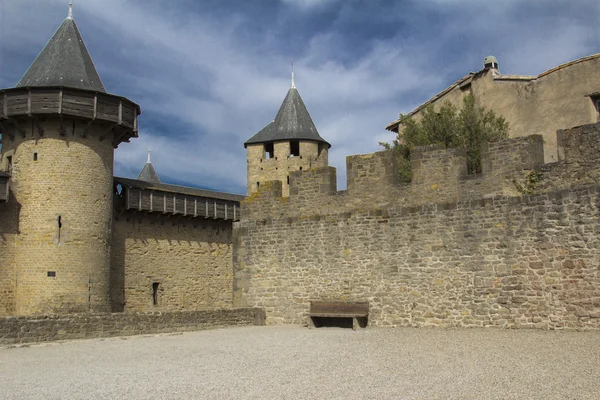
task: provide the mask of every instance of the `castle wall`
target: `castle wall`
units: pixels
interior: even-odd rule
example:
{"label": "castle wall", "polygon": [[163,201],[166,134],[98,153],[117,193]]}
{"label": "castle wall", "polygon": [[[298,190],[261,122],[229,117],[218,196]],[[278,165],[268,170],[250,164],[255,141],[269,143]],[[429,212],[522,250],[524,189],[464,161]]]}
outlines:
{"label": "castle wall", "polygon": [[[231,222],[200,218],[193,219],[151,214],[125,212],[117,216],[113,224],[111,271],[111,295],[113,311],[186,311],[219,308],[232,308],[232,284],[233,280]],[[157,305],[154,305],[153,284],[158,283]]]}
{"label": "castle wall", "polygon": [[36,317],[22,317],[0,318],[0,345],[9,345],[19,343],[44,342],[62,340],[82,339],[151,334],[192,331],[242,326],[264,325],[264,311],[258,308],[229,309],[176,312],[83,314]]}
{"label": "castle wall", "polygon": [[343,210],[384,208],[392,206],[415,206],[436,203],[441,201],[454,202],[508,195],[520,195],[518,185],[526,180],[528,175],[539,168],[543,161],[543,142],[541,136],[534,135],[529,137],[520,137],[489,144],[482,152],[483,173],[474,175],[466,174],[466,158],[463,150],[457,149],[444,149],[438,145],[425,146],[414,149],[411,160],[413,178],[411,184],[398,185],[397,163],[391,151],[383,151],[370,154],[348,156],[346,160],[347,170],[347,190],[337,192],[335,167],[319,167],[290,173],[290,197],[284,196],[281,182],[273,181],[262,184],[260,190],[247,197],[241,204],[241,211],[244,219],[264,219],[306,215],[307,212],[324,214],[337,213]]}
{"label": "castle wall", "polygon": [[433,102],[435,109],[439,108],[444,102],[448,101],[460,108],[465,94],[472,93],[475,97],[477,104],[491,110],[504,117],[509,122],[509,133],[512,137],[539,134],[544,138],[545,163],[558,161],[556,137],[555,132],[561,128],[598,122],[598,112],[590,98],[586,95],[600,92],[600,76],[597,72],[600,68],[600,57],[592,56],[529,80],[509,75],[501,75],[495,78],[493,70],[488,70],[477,75],[472,79],[471,84],[463,87],[456,86],[445,94]]}
{"label": "castle wall", "polygon": [[263,144],[248,144],[247,151],[248,195],[256,192],[260,185],[269,181],[278,180],[282,182],[283,195],[288,197],[289,193],[288,178],[292,172],[310,168],[328,165],[328,150],[326,145],[320,145],[319,143],[310,141],[299,141],[300,156],[291,156],[290,141],[280,141],[273,144],[274,150],[273,158],[267,158]]}
{"label": "castle wall", "polygon": [[[558,166],[540,167],[542,142],[539,136],[510,139],[489,145],[484,157],[484,174],[470,177],[462,175],[463,168],[458,161],[465,156],[454,150],[445,151],[434,147],[417,149],[416,177],[412,185],[400,186],[389,182],[390,154],[384,152],[348,158],[354,170],[367,170],[361,177],[348,173],[353,182],[348,191],[334,194],[328,186],[333,169],[325,168],[294,174],[290,198],[284,199],[278,182],[273,182],[242,203],[242,220],[234,225],[234,306],[257,306],[266,308],[267,323],[306,323],[310,300],[324,299],[366,301],[370,303],[370,324],[380,326],[479,326],[593,329],[600,329],[600,239],[600,182],[591,183],[599,170],[599,153],[587,152],[581,142],[600,147],[600,124],[561,132],[564,156],[574,161],[594,155],[592,178],[586,185],[574,185]],[[543,171],[534,195],[522,196],[515,183],[537,171]],[[294,195],[296,183],[309,193]],[[378,187],[376,196],[367,190],[373,185]]]}
{"label": "castle wall", "polygon": [[[12,259],[12,263],[2,265],[4,288],[13,286],[14,306],[11,312],[17,315],[50,314],[109,310],[109,291],[110,225],[112,212],[113,146],[110,138],[103,140],[98,139],[106,132],[106,127],[68,119],[64,120],[64,136],[60,131],[59,119],[38,120],[39,126],[29,119],[20,123],[25,137],[13,130],[14,141],[5,130],[3,137],[3,164],[12,156],[11,198],[8,203],[0,205],[10,216],[11,223],[2,226],[1,259]],[[41,127],[44,136],[38,135]]]}
{"label": "castle wall", "polygon": [[0,316],[14,315],[15,305],[15,291],[16,287],[14,261],[15,236],[14,233],[5,233],[14,231],[11,226],[14,220],[13,216],[8,214],[3,207],[4,205],[0,203],[0,232],[4,232],[0,236]]}
{"label": "castle wall", "polygon": [[0,297],[0,316],[14,315],[15,299],[15,277],[14,264],[13,260],[14,256],[13,250],[14,246],[14,240],[10,240],[2,239],[0,246]]}
{"label": "castle wall", "polygon": [[7,202],[0,202],[0,316],[4,316],[13,315],[15,311],[16,281],[16,274],[14,260],[16,245],[16,236],[19,231],[19,208],[11,192]]}

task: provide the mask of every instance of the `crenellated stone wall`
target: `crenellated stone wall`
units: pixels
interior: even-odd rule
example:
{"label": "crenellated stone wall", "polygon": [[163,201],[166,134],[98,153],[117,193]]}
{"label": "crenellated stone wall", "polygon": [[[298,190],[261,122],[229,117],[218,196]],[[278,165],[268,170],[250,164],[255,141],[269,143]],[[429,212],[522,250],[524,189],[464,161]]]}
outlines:
{"label": "crenellated stone wall", "polygon": [[[234,225],[234,306],[257,306],[266,308],[267,323],[305,323],[310,301],[323,299],[365,301],[370,303],[370,324],[381,326],[531,327],[549,329],[600,329],[600,185],[596,178],[600,169],[600,153],[589,150],[600,145],[600,124],[595,124],[558,132],[564,160],[555,165],[543,165],[543,143],[540,136],[522,137],[489,144],[483,156],[483,173],[475,176],[465,175],[466,163],[463,152],[432,147],[417,149],[413,161],[413,183],[399,186],[391,172],[394,164],[390,152],[348,157],[348,191],[335,192],[335,170],[331,167],[293,173],[290,183],[290,197],[282,197],[280,183],[273,182],[242,202],[242,220]],[[534,194],[523,195],[524,187]],[[582,175],[574,182],[571,174]]]}
{"label": "crenellated stone wall", "polygon": [[413,152],[411,162],[413,177],[411,184],[398,184],[397,163],[391,151],[383,151],[370,154],[348,156],[346,160],[347,168],[347,190],[337,192],[336,171],[334,167],[320,167],[290,173],[290,194],[288,198],[277,181],[265,182],[259,191],[255,192],[242,202],[241,209],[244,219],[276,218],[311,213],[329,214],[342,210],[383,208],[393,205],[411,206],[441,202],[454,202],[472,199],[489,198],[501,195],[520,195],[516,182],[520,182],[543,164],[543,142],[541,136],[534,135],[529,137],[520,137],[489,144],[482,153],[483,173],[474,175],[466,175],[466,157],[464,151],[459,149],[446,149],[437,145],[418,147]]}

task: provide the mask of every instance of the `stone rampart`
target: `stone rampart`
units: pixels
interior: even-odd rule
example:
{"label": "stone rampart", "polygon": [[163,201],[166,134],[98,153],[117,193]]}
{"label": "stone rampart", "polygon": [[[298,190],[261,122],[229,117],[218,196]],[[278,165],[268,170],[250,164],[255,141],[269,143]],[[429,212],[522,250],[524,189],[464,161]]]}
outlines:
{"label": "stone rampart", "polygon": [[[389,153],[348,157],[353,172],[348,174],[348,190],[332,194],[332,168],[294,173],[289,198],[283,198],[277,190],[260,191],[242,203],[242,220],[234,225],[234,306],[260,306],[266,309],[268,323],[306,323],[310,300],[339,300],[368,301],[370,305],[370,323],[379,326],[531,327],[549,329],[600,329],[600,185],[593,180],[600,168],[600,153],[587,150],[600,144],[600,124],[562,131],[559,136],[565,159],[560,165],[541,165],[543,144],[540,136],[516,138],[490,144],[484,155],[483,173],[476,176],[465,175],[464,154],[457,150],[444,150],[434,146],[416,150],[413,160],[413,183],[403,186],[396,184],[388,172],[393,162]],[[577,185],[570,180],[571,163],[586,177]],[[295,184],[310,191],[294,191]]]}
{"label": "stone rampart", "polygon": [[19,343],[42,342],[61,340],[82,339],[96,338],[191,331],[239,326],[264,325],[264,311],[259,308],[239,308],[202,311],[172,312],[160,313],[123,313],[101,314],[80,314],[56,316],[32,317],[10,317],[0,318],[0,345],[7,345]]}
{"label": "stone rampart", "polygon": [[373,209],[395,205],[409,206],[443,202],[453,202],[507,195],[520,195],[518,184],[531,172],[537,170],[543,163],[543,142],[541,136],[520,137],[489,144],[482,154],[483,173],[473,175],[467,174],[465,151],[460,149],[448,149],[435,145],[416,148],[413,152],[411,162],[413,177],[411,184],[399,184],[395,157],[391,151],[383,151],[370,154],[348,156],[346,160],[347,168],[347,190],[337,192],[336,170],[332,167],[321,167],[290,173],[290,197],[282,197],[281,184],[276,181],[268,182],[240,204],[245,219],[273,218],[315,213],[326,214],[342,210]]}
{"label": "stone rampart", "polygon": [[547,175],[548,179],[544,179],[541,183],[544,190],[552,188],[557,188],[561,189],[590,184],[600,184],[600,123],[581,126],[567,130],[558,130],[557,135],[558,151],[560,162],[549,164],[543,166],[542,173]]}

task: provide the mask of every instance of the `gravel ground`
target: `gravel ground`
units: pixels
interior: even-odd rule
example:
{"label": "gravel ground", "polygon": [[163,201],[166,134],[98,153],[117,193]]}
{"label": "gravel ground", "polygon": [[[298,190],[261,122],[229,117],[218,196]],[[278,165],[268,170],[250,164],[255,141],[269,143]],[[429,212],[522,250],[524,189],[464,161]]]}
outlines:
{"label": "gravel ground", "polygon": [[310,329],[286,326],[237,328],[166,335],[87,340],[17,347],[0,348],[0,399],[341,399],[353,398],[392,399],[503,399],[512,398],[535,399],[600,399],[600,333],[497,330],[370,329],[355,331],[339,328]]}

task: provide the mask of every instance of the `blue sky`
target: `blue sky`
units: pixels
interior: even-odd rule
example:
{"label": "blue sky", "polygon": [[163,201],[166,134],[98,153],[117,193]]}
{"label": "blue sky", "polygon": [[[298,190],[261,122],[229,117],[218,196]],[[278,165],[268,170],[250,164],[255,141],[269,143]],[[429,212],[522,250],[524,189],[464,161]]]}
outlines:
{"label": "blue sky", "polygon": [[[498,58],[502,73],[535,75],[570,60],[600,52],[600,3],[596,0],[369,0],[74,0],[74,16],[107,91],[130,98],[141,106],[140,137],[120,146],[115,153],[115,175],[135,178],[145,163],[147,149],[152,148],[152,162],[164,182],[246,193],[246,158],[243,143],[273,119],[290,85],[290,62],[295,62],[296,85],[321,135],[332,144],[329,163],[338,169],[338,188],[345,188],[345,156],[379,150],[378,141],[393,139],[384,127],[402,112],[408,112],[467,73],[481,69],[483,57],[492,54]],[[0,0],[0,88],[14,86],[66,16],[68,0]]]}

